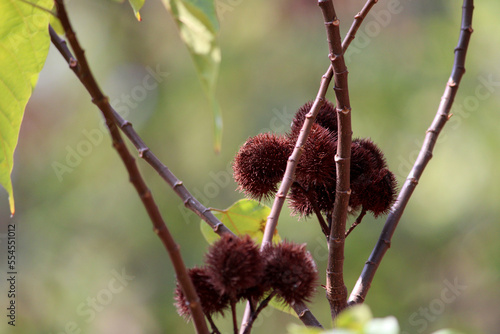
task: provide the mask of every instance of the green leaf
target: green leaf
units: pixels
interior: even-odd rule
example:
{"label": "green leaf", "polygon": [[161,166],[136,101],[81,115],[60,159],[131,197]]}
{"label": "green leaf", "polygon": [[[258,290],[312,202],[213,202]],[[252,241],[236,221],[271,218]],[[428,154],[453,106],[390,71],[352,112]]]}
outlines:
{"label": "green leaf", "polygon": [[433,334],[464,334],[461,332],[459,332],[455,330],[451,329],[442,329],[432,333]]}
{"label": "green leaf", "polygon": [[222,119],[220,109],[215,97],[215,91],[220,62],[221,60],[221,54],[216,35],[219,28],[214,1],[215,0],[163,0],[163,3],[173,16],[178,26],[181,38],[186,45],[190,53],[213,114],[214,124],[214,148],[216,152],[220,152],[222,133]]}
{"label": "green leaf", "polygon": [[[271,299],[268,305],[280,311],[291,315],[297,318],[299,318],[298,317],[295,311],[287,304],[283,301],[278,300],[275,296],[274,298]],[[267,297],[267,293],[264,297],[264,298]]]}
{"label": "green leaf", "polygon": [[[129,2],[131,6],[138,21],[143,21],[139,12],[145,2],[145,0],[129,0]],[[113,1],[121,3],[122,3],[126,0],[111,0]]]}
{"label": "green leaf", "polygon": [[[20,127],[26,105],[36,84],[38,77],[47,57],[50,42],[48,27],[50,15],[48,12],[22,1],[16,0],[0,0],[0,11],[2,15],[2,23],[0,27],[0,184],[8,191],[11,214],[13,215],[15,211],[12,182],[10,176],[13,169],[13,155],[17,145]],[[30,0],[34,5],[50,10],[53,5],[53,0]]]}
{"label": "green leaf", "polygon": [[[212,209],[211,210],[218,219],[233,232],[237,235],[250,235],[256,242],[261,243],[267,218],[271,210],[270,208],[254,200],[243,199],[236,202],[226,210]],[[201,231],[207,242],[211,244],[219,239],[219,236],[212,230],[210,226],[203,221],[201,221]],[[281,239],[276,231],[272,241],[279,242]]]}
{"label": "green leaf", "polygon": [[65,33],[64,29],[59,19],[54,15],[50,15],[50,18],[49,23],[57,34],[60,35],[64,35]]}
{"label": "green leaf", "polygon": [[129,0],[129,2],[131,5],[135,15],[138,21],[141,21],[142,19],[140,15],[139,11],[142,7],[144,4],[145,0]]}

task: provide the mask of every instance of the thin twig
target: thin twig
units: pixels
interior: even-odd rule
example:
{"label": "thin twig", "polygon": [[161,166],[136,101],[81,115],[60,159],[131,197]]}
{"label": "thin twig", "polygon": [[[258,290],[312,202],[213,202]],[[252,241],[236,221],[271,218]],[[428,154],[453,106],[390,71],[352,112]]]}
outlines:
{"label": "thin twig", "polygon": [[211,334],[221,334],[219,330],[215,324],[213,320],[213,319],[210,314],[206,314],[207,321],[208,321],[212,329],[212,330]]}
{"label": "thin twig", "polygon": [[367,211],[364,209],[363,208],[359,215],[356,219],[354,223],[351,226],[348,231],[345,232],[345,236],[347,239],[347,237],[354,229],[354,228],[360,224],[363,218],[366,214]]}
{"label": "thin twig", "polygon": [[379,0],[368,0],[365,4],[361,11],[356,14],[354,18],[354,20],[348,32],[343,41],[342,46],[342,47],[345,53],[350,44],[354,39],[357,31],[361,25],[361,24],[366,17],[368,13],[371,9],[378,1]]}
{"label": "thin twig", "polygon": [[474,6],[473,0],[464,0],[463,5],[461,29],[457,47],[455,49],[455,57],[452,72],[447,84],[435,117],[432,123],[426,133],[425,140],[413,167],[409,174],[387,219],[378,241],[365,265],[361,274],[349,298],[349,304],[354,304],[363,302],[367,294],[376,271],[383,257],[390,246],[392,237],[407,204],[414,190],[417,185],[424,170],[431,158],[433,150],[440,132],[450,117],[450,111],[456,95],[460,82],[465,71],[465,60],[470,38],[473,31],[472,26],[472,18]]}
{"label": "thin twig", "polygon": [[[378,3],[378,0],[367,0],[367,1],[361,11],[354,16],[354,20],[349,30],[342,43],[342,47],[344,54],[345,54],[349,46],[354,39],[359,28],[369,12],[376,3]],[[334,71],[332,63],[330,64],[327,74],[331,80]]]}
{"label": "thin twig", "polygon": [[262,310],[266,307],[267,307],[270,301],[277,293],[276,291],[272,291],[264,300],[262,300],[256,310],[251,312],[251,316],[247,326],[246,327],[243,333],[244,334],[249,334],[251,331],[254,322]]}
{"label": "thin twig", "polygon": [[125,166],[129,175],[130,181],[134,186],[139,195],[154,226],[154,230],[164,245],[169,255],[177,276],[177,278],[185,296],[188,301],[193,320],[197,333],[202,334],[208,334],[209,332],[202,309],[200,301],[193,284],[189,276],[178,247],[168,229],[154,200],[151,192],[145,183],[140,173],[133,157],[128,150],[122,139],[119,131],[114,122],[112,111],[108,98],[101,91],[91,71],[83,51],[72,28],[64,5],[63,0],[55,0],[57,12],[57,16],[60,20],[70,44],[80,65],[77,74],[79,79],[91,95],[93,103],[97,105],[104,117],[113,141],[113,146],[117,151]]}
{"label": "thin twig", "polygon": [[297,186],[302,192],[304,194],[311,205],[316,216],[317,216],[320,227],[324,235],[328,238],[329,236],[329,228],[324,219],[318,206],[316,201],[311,197],[311,192],[310,190],[306,190],[300,183],[296,182],[294,182],[294,186]]}
{"label": "thin twig", "polygon": [[236,303],[233,299],[230,303],[231,312],[232,316],[233,328],[233,333],[236,334],[238,333],[238,326],[236,310]]}
{"label": "thin twig", "polygon": [[330,54],[329,55],[334,72],[334,88],[336,99],[336,106],[338,125],[338,137],[337,152],[335,157],[336,165],[336,193],[332,219],[332,225],[328,242],[329,250],[326,283],[327,298],[330,304],[332,320],[347,306],[347,289],[344,282],[343,275],[344,250],[345,242],[345,232],[350,192],[350,165],[352,136],[351,121],[351,109],[348,90],[347,69],[344,59],[344,52],[341,42],[339,20],[336,15],[332,0],[319,0],[318,4],[322,11],[326,27]]}

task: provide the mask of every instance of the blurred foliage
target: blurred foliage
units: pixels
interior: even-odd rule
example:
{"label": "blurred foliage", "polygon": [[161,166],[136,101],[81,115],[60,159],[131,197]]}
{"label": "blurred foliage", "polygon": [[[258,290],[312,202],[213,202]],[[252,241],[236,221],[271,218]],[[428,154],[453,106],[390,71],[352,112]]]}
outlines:
{"label": "blurred foliage", "polygon": [[[16,333],[63,333],[74,325],[84,333],[194,333],[194,329],[176,314],[172,299],[175,275],[163,246],[154,233],[149,220],[102,125],[99,111],[53,47],[24,117],[13,174],[17,213],[10,221],[6,192],[0,195],[1,247],[5,250],[7,222],[16,221],[19,266]],[[142,23],[130,14],[129,4],[98,0],[68,1],[69,14],[101,87],[152,149],[204,205],[223,209],[241,198],[232,179],[230,162],[245,139],[263,131],[287,132],[294,110],[316,95],[320,80],[328,65],[326,38],[321,12],[315,3],[297,0],[259,1],[218,1],[221,25],[220,38],[222,57],[217,94],[223,113],[225,128],[221,155],[214,155],[212,143],[213,129],[203,90],[173,21],[159,1],[147,1],[141,11]],[[496,238],[500,233],[499,183],[500,110],[500,27],[497,23],[500,2],[491,0],[476,3],[473,34],[466,63],[467,70],[458,93],[451,118],[393,238],[393,242],[376,275],[366,301],[377,319],[395,315],[403,333],[429,333],[444,327],[475,334],[494,333],[498,328],[500,253]],[[371,137],[383,150],[401,185],[415,159],[449,77],[458,36],[461,13],[461,2],[400,0],[377,3],[351,47],[348,60],[354,137]],[[199,217],[187,211],[173,192],[151,168],[138,158],[139,164],[189,267],[201,263],[208,245],[199,230]],[[345,272],[348,289],[352,289],[378,237],[384,220],[366,219],[347,239]],[[324,273],[327,249],[316,220],[299,221],[284,210],[278,226],[281,238],[306,243]],[[268,308],[258,319],[253,333],[284,333],[287,323],[299,323],[296,318]],[[364,1],[338,1],[338,13],[344,35]],[[328,305],[321,287],[311,308],[326,328],[330,326]],[[68,164],[69,170],[58,178],[52,163]],[[399,13],[384,16],[390,3],[398,5]],[[216,318],[223,332],[228,332],[232,324]],[[5,320],[0,323],[0,332],[12,332]],[[119,284],[116,275],[123,272],[130,278]],[[0,257],[0,265],[5,268],[6,257]]]}

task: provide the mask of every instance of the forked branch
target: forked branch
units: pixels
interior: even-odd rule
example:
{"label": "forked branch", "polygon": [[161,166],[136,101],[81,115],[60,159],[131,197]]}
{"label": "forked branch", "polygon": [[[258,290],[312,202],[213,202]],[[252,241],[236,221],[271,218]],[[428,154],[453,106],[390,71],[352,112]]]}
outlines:
{"label": "forked branch", "polygon": [[464,0],[463,5],[461,28],[457,47],[455,49],[455,57],[452,72],[447,84],[435,117],[432,123],[426,133],[425,139],[419,154],[412,169],[409,174],[387,219],[378,241],[365,265],[359,278],[349,298],[349,304],[354,304],[363,302],[367,294],[376,271],[383,257],[390,246],[392,237],[407,204],[416,187],[425,168],[432,157],[432,153],[438,137],[443,127],[451,116],[450,111],[459,87],[460,82],[465,71],[465,61],[470,38],[473,31],[472,26],[472,20],[474,5],[473,0]]}

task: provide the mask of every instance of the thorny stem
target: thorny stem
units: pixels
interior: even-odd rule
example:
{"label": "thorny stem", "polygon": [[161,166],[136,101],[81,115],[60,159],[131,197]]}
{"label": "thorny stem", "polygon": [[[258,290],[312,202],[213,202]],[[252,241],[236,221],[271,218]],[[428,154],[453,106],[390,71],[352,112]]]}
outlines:
{"label": "thorny stem", "polygon": [[454,63],[451,75],[448,81],[435,117],[432,123],[426,133],[425,140],[413,167],[409,174],[387,219],[378,241],[365,265],[359,278],[349,298],[349,304],[354,304],[363,302],[368,292],[377,269],[383,257],[390,246],[392,237],[407,204],[425,168],[432,157],[432,153],[438,137],[443,127],[451,116],[450,111],[459,87],[460,82],[465,71],[465,59],[471,35],[473,31],[472,26],[472,20],[474,5],[474,0],[464,0],[463,4],[462,19],[458,44],[454,51],[455,55]]}
{"label": "thorny stem", "polygon": [[347,289],[344,282],[343,275],[345,235],[345,230],[350,192],[350,165],[352,136],[351,123],[351,109],[348,90],[347,69],[344,59],[344,50],[341,43],[339,20],[336,15],[332,0],[319,0],[318,4],[322,11],[326,28],[329,48],[329,56],[334,72],[334,88],[336,99],[336,106],[338,125],[338,134],[337,153],[335,157],[336,165],[336,192],[328,247],[329,251],[326,282],[327,298],[330,304],[332,320],[347,306]]}
{"label": "thorny stem", "polygon": [[101,91],[91,71],[83,51],[72,28],[64,5],[63,0],[55,0],[57,15],[65,32],[69,42],[76,55],[76,59],[79,65],[76,74],[91,96],[93,103],[97,105],[104,117],[112,138],[113,146],[117,151],[125,166],[129,175],[130,181],[134,186],[139,195],[154,226],[154,230],[164,245],[169,255],[177,276],[179,283],[186,298],[189,302],[190,310],[197,333],[202,334],[208,334],[209,332],[202,309],[200,301],[193,284],[189,276],[178,247],[168,229],[155,202],[151,193],[144,181],[133,158],[122,139],[119,131],[114,122],[112,110],[107,97]]}
{"label": "thorny stem", "polygon": [[351,226],[348,231],[345,232],[345,236],[347,239],[347,237],[354,229],[354,228],[360,224],[363,218],[366,214],[367,211],[363,208],[359,215],[355,221]]}

